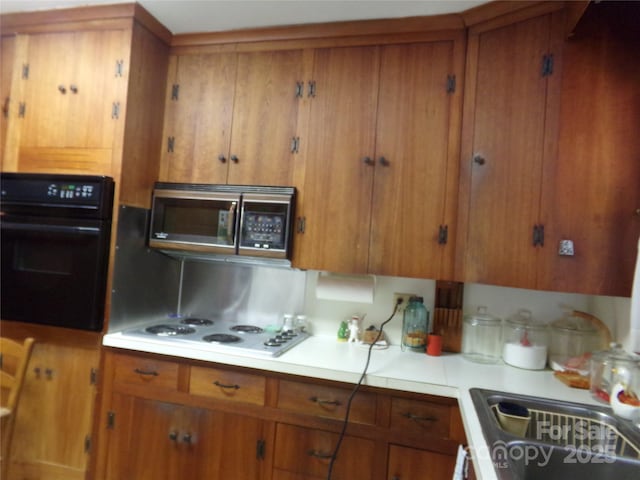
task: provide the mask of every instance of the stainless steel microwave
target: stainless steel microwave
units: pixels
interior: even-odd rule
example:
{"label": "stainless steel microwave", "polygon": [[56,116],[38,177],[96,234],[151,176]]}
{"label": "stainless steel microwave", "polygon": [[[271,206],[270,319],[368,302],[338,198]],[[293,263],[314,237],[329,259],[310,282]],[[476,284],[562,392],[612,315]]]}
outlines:
{"label": "stainless steel microwave", "polygon": [[238,255],[285,259],[290,259],[295,200],[295,187],[285,187],[169,183],[157,182],[153,192],[149,240],[149,247],[165,250],[231,255]]}

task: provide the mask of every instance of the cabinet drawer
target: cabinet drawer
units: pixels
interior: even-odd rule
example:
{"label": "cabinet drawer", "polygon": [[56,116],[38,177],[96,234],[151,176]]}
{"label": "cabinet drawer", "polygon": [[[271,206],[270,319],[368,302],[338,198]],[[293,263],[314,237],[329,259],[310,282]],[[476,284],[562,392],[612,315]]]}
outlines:
{"label": "cabinet drawer", "polygon": [[[307,475],[311,477],[326,478],[331,456],[335,449],[339,436],[335,433],[283,424],[277,424],[276,435],[274,462],[274,469],[299,475]],[[356,478],[369,479],[373,478],[373,472],[375,445],[372,440],[350,436],[345,436],[341,445],[333,470],[335,478]],[[288,478],[285,474],[281,478]]]}
{"label": "cabinet drawer", "polygon": [[262,406],[265,402],[265,387],[266,381],[264,377],[258,375],[248,374],[220,369],[201,367],[191,367],[189,394],[200,395],[212,398],[230,400],[248,403]]}
{"label": "cabinet drawer", "polygon": [[410,434],[426,435],[442,437],[448,437],[450,429],[450,407],[445,405],[424,401],[400,398],[392,398],[390,426],[394,430]]}
{"label": "cabinet drawer", "polygon": [[178,364],[173,362],[133,356],[117,355],[114,358],[115,377],[113,382],[117,385],[141,385],[173,390],[177,389],[178,381]]}
{"label": "cabinet drawer", "polygon": [[[352,391],[352,389],[287,381],[281,381],[279,390],[277,406],[281,409],[305,414],[342,420],[345,416],[348,399]],[[376,418],[376,395],[359,391],[352,402],[349,418],[351,422],[374,425]]]}

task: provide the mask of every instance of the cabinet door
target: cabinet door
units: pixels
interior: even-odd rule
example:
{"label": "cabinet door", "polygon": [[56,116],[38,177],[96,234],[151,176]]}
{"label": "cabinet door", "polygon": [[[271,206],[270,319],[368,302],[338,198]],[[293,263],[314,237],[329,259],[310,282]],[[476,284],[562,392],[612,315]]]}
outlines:
{"label": "cabinet door", "polygon": [[0,169],[5,170],[4,160],[7,137],[6,138],[8,121],[12,112],[10,108],[12,99],[11,96],[11,89],[15,48],[16,44],[15,37],[0,37],[0,100],[2,108],[0,115]]}
{"label": "cabinet door", "polygon": [[302,51],[277,51],[273,52],[255,52],[239,54],[235,95],[229,169],[227,184],[291,185],[293,178],[293,157],[291,146],[292,140],[295,135],[299,100],[296,96],[296,82],[300,80],[302,75]]}
{"label": "cabinet door", "polygon": [[455,457],[434,452],[399,446],[395,445],[390,445],[389,450],[388,479],[393,480],[448,480],[452,478],[455,465]]}
{"label": "cabinet door", "polygon": [[84,479],[88,458],[86,443],[91,433],[95,395],[95,386],[91,384],[92,369],[98,369],[98,350],[41,343],[36,343],[29,366],[16,422],[13,445],[12,471],[16,478],[47,478]]}
{"label": "cabinet door", "polygon": [[378,85],[379,51],[377,47],[342,48],[320,49],[315,52],[313,75],[316,87],[315,96],[310,103],[309,138],[300,138],[305,150],[305,178],[300,216],[305,218],[304,233],[296,235],[295,243],[294,264],[298,268],[325,270],[336,272],[362,273],[367,272],[373,176],[374,167],[363,159],[373,162]]}
{"label": "cabinet door", "polygon": [[257,443],[261,435],[261,422],[257,419],[118,394],[114,394],[113,424],[110,436],[106,479],[118,480],[128,478],[139,480],[155,480],[183,478],[245,478],[249,479],[260,478],[260,461],[256,456]]}
{"label": "cabinet door", "polygon": [[371,244],[369,271],[376,274],[430,278],[445,278],[453,272],[443,272],[443,255],[453,249],[445,244],[439,244],[439,228],[443,228],[446,202],[456,202],[457,192],[447,188],[447,174],[457,170],[456,152],[449,149],[449,134],[452,118],[451,110],[454,92],[447,92],[447,77],[453,73],[454,44],[451,40],[422,44],[387,46],[382,48],[376,135],[376,159],[374,189],[372,205]]}
{"label": "cabinet door", "polygon": [[160,181],[212,183],[226,183],[229,162],[228,155],[230,145],[237,62],[237,55],[233,53],[199,55],[183,55],[171,58],[167,97],[166,101],[163,151],[160,170]]}
{"label": "cabinet door", "polygon": [[[640,40],[634,20],[638,14],[638,5],[631,2],[610,7],[605,3],[590,6],[579,28],[564,46],[558,159],[552,170],[545,174],[547,188],[544,198],[544,210],[548,216],[545,231],[546,240],[543,267],[539,288],[591,294],[630,297],[640,226],[640,143],[637,138],[640,127]],[[561,240],[572,240],[574,248],[573,256],[558,255]]]}
{"label": "cabinet door", "polygon": [[32,148],[81,148],[112,149],[117,122],[113,114],[114,103],[120,103],[121,113],[125,108],[126,78],[116,72],[117,61],[127,61],[123,31],[93,31],[85,32],[32,35],[29,39],[28,56],[28,77],[24,79],[26,108],[21,133],[21,150]]}
{"label": "cabinet door", "polygon": [[[276,430],[276,442],[274,454],[274,478],[280,479],[299,478],[326,478],[331,455],[333,454],[338,438],[338,434],[312,429],[282,424],[278,424]],[[373,440],[350,436],[346,435],[341,445],[338,458],[334,464],[332,477],[336,480],[357,478],[366,479],[374,478],[374,464],[375,444]]]}
{"label": "cabinet door", "polygon": [[559,75],[546,75],[543,60],[549,49],[553,15],[549,14],[487,31],[472,31],[469,38],[461,171],[460,244],[464,262],[464,281],[535,288],[537,251],[533,244],[533,227],[539,223],[543,162],[545,154],[545,126],[548,84]]}

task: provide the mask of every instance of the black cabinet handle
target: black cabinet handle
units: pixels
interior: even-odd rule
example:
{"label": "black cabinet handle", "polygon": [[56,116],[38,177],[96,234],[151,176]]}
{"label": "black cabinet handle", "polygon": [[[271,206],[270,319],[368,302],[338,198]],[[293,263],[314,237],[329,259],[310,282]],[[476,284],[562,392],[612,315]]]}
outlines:
{"label": "black cabinet handle", "polygon": [[213,382],[214,385],[224,389],[234,389],[236,390],[240,388],[240,386],[236,384],[232,385],[228,384],[223,384],[216,380],[216,381]]}
{"label": "black cabinet handle", "polygon": [[147,376],[157,376],[159,375],[158,372],[151,370],[144,370],[137,368],[133,370],[135,371],[134,372],[140,375]]}
{"label": "black cabinet handle", "polygon": [[390,162],[383,156],[382,155],[379,159],[380,166],[381,165],[385,167],[388,167],[390,164]]}
{"label": "black cabinet handle", "polygon": [[369,157],[364,157],[362,161],[367,165],[371,166],[375,165],[375,161]]}
{"label": "black cabinet handle", "polygon": [[66,94],[66,87],[63,85],[59,85],[58,88],[59,92],[63,94]]}
{"label": "black cabinet handle", "polygon": [[314,450],[310,450],[307,452],[309,456],[320,459],[327,460],[325,459],[330,459],[333,455],[329,453],[325,453],[318,451]]}
{"label": "black cabinet handle", "polygon": [[177,441],[178,437],[178,432],[176,431],[171,431],[168,436],[171,441]]}
{"label": "black cabinet handle", "polygon": [[221,154],[218,156],[218,160],[222,163],[226,163],[227,159],[226,158],[223,154]]}
{"label": "black cabinet handle", "polygon": [[473,158],[473,162],[481,166],[485,164],[486,162],[485,158],[482,156],[478,154],[476,154]]}
{"label": "black cabinet handle", "polygon": [[438,420],[436,417],[430,416],[422,416],[414,414],[413,415],[411,412],[407,412],[400,415],[411,420],[419,422],[423,421],[428,422],[434,422]]}
{"label": "black cabinet handle", "polygon": [[235,163],[237,164],[239,162],[239,158],[235,155],[231,155],[230,160]]}
{"label": "black cabinet handle", "polygon": [[189,433],[185,433],[182,439],[184,443],[191,444],[192,442],[192,435]]}
{"label": "black cabinet handle", "polygon": [[331,400],[321,399],[317,397],[310,397],[309,400],[313,402],[321,405],[325,405],[340,406],[341,402],[337,400]]}

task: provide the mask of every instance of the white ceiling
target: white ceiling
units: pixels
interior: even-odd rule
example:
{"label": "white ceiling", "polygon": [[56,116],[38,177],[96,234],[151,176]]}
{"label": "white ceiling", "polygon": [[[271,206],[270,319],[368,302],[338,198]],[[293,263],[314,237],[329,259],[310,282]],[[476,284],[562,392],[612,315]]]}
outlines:
{"label": "white ceiling", "polygon": [[[442,14],[462,11],[487,2],[486,0],[295,0],[139,0],[138,2],[170,30],[173,34],[221,31],[258,27],[351,20],[390,18]],[[101,4],[129,3],[134,0],[0,0],[0,13],[19,12]]]}

